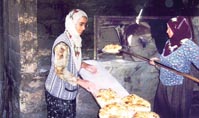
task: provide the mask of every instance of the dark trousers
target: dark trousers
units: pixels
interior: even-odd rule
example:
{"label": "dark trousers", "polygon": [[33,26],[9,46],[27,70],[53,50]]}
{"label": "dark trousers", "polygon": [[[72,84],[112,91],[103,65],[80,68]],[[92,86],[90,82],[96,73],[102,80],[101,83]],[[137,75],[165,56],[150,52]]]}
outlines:
{"label": "dark trousers", "polygon": [[64,100],[53,96],[48,92],[46,90],[45,94],[47,106],[47,118],[75,118],[76,112],[76,100]]}
{"label": "dark trousers", "polygon": [[160,118],[189,118],[190,108],[191,108],[191,104],[193,93],[193,81],[186,79],[184,79],[184,81],[182,85],[170,86],[166,86],[161,83],[161,82],[159,83],[155,97],[154,106],[154,112],[155,112],[160,115]]}

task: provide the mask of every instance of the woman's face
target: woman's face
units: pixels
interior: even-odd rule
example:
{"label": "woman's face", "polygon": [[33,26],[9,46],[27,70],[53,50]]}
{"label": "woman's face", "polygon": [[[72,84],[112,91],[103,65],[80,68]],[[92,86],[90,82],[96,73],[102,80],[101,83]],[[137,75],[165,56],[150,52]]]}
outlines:
{"label": "woman's face", "polygon": [[167,33],[169,37],[170,39],[174,34],[170,27],[167,25]]}
{"label": "woman's face", "polygon": [[77,23],[76,25],[76,29],[79,34],[80,36],[86,28],[87,22],[88,21],[86,17],[81,17]]}

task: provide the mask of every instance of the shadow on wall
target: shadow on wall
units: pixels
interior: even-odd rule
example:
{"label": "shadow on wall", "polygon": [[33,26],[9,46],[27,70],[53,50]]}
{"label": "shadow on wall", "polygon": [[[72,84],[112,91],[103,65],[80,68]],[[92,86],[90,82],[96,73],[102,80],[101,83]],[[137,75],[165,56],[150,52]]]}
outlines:
{"label": "shadow on wall", "polygon": [[155,42],[157,49],[159,53],[162,53],[163,47],[164,49],[165,41],[166,43],[168,36],[167,38],[166,28],[167,28],[166,24],[168,20],[166,19],[156,19],[154,20],[152,19],[148,21],[148,22],[151,27],[151,32],[152,36],[155,40]]}

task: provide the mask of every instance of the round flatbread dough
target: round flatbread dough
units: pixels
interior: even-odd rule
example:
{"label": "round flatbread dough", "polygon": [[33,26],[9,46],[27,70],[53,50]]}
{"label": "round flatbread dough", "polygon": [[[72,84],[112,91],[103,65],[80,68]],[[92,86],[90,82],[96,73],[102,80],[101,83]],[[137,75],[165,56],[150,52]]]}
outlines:
{"label": "round flatbread dough", "polygon": [[111,53],[116,54],[114,53],[119,53],[119,50],[123,49],[122,48],[120,45],[116,44],[110,44],[108,45],[107,45],[101,50],[105,53]]}
{"label": "round flatbread dough", "polygon": [[121,101],[123,105],[124,104],[129,110],[137,111],[135,112],[140,111],[151,111],[151,107],[150,103],[146,100],[142,98],[135,94],[131,94],[127,96],[124,97],[124,99],[123,97]]}
{"label": "round flatbread dough", "polygon": [[160,118],[159,115],[154,112],[136,112],[133,117],[134,118]]}
{"label": "round flatbread dough", "polygon": [[103,107],[109,104],[113,104],[111,103],[117,102],[121,99],[116,92],[109,88],[110,89],[100,89],[97,94],[96,99],[100,106]]}

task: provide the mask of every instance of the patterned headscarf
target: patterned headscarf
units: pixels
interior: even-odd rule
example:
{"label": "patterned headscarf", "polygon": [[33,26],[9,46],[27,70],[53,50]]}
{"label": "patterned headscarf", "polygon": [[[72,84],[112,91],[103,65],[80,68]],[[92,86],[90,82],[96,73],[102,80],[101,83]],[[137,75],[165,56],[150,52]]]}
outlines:
{"label": "patterned headscarf", "polygon": [[84,17],[88,18],[87,14],[83,11],[79,9],[75,9],[71,11],[70,11],[66,17],[65,20],[65,33],[67,34],[72,45],[72,49],[71,47],[73,53],[72,54],[75,60],[74,61],[77,69],[79,70],[81,65],[82,57],[80,56],[82,56],[81,52],[82,42],[82,38],[81,38],[79,33],[77,32],[76,27],[77,24],[80,19],[80,18]]}
{"label": "patterned headscarf", "polygon": [[180,42],[181,40],[186,38],[191,39],[192,37],[191,29],[187,19],[186,18],[181,16],[177,16],[177,17],[172,18],[167,22],[169,23],[167,23],[169,27],[170,27],[174,34],[171,38],[170,41],[172,46],[173,45],[180,45]]}
{"label": "patterned headscarf", "polygon": [[164,55],[166,56],[171,53],[179,47],[181,46],[181,41],[185,39],[192,39],[192,35],[191,28],[188,21],[185,17],[181,16],[176,16],[178,17],[171,18],[167,23],[168,27],[169,26],[173,33],[173,36],[169,39],[171,40],[167,41],[164,51]]}

